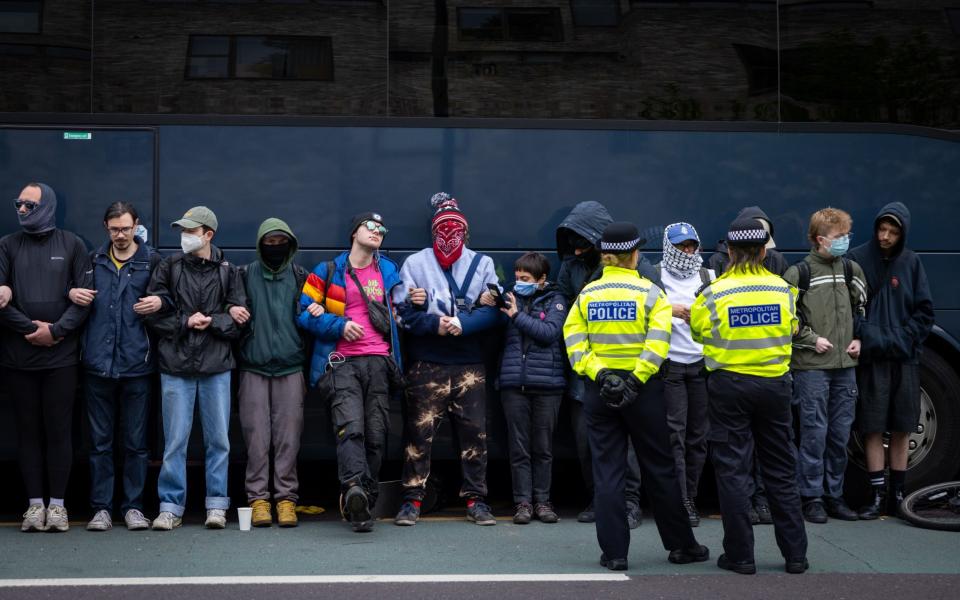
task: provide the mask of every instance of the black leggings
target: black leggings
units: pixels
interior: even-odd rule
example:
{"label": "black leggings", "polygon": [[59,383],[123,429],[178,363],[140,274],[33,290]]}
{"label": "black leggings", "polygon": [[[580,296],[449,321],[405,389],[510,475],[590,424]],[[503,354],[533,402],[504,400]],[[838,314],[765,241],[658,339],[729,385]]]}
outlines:
{"label": "black leggings", "polygon": [[6,369],[5,377],[9,392],[15,403],[17,421],[19,462],[28,498],[44,498],[44,459],[46,459],[48,491],[51,498],[63,498],[66,491],[72,460],[72,412],[76,393],[78,370],[76,366],[30,371]]}

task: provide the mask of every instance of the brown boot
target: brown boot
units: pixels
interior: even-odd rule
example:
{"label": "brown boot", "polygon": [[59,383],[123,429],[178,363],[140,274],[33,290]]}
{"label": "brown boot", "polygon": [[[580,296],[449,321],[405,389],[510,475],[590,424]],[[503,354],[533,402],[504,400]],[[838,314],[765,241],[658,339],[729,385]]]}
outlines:
{"label": "brown boot", "polygon": [[254,527],[270,527],[272,523],[271,506],[268,500],[259,499],[253,501],[250,505],[252,509],[252,517],[251,522]]}
{"label": "brown boot", "polygon": [[290,500],[281,500],[277,502],[277,507],[278,523],[280,527],[296,527],[298,524],[298,519],[296,513],[296,503]]}

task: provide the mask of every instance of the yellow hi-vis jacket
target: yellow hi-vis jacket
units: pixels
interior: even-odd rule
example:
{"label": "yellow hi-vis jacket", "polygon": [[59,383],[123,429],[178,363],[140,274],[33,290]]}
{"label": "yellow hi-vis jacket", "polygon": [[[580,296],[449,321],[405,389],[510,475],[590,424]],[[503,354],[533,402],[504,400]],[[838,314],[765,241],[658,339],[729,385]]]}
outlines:
{"label": "yellow hi-vis jacket", "polygon": [[704,288],[690,308],[690,324],[693,340],[703,344],[705,367],[711,371],[720,369],[744,374],[771,378],[781,376],[789,370],[792,347],[792,337],[798,330],[796,311],[797,290],[779,277],[764,269],[759,273],[728,271]]}
{"label": "yellow hi-vis jacket", "polygon": [[574,371],[595,381],[597,373],[604,368],[630,371],[644,384],[657,371],[668,354],[672,324],[672,309],[664,292],[649,280],[640,276],[636,270],[606,266],[600,279],[589,284],[582,291],[568,314],[563,330],[568,356]]}

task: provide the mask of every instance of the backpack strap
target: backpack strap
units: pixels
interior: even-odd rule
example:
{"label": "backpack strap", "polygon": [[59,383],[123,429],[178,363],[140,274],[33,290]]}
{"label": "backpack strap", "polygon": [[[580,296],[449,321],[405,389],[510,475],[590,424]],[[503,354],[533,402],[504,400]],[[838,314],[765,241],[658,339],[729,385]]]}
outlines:
{"label": "backpack strap", "polygon": [[323,305],[326,309],[326,301],[328,293],[329,286],[331,285],[332,279],[335,269],[335,262],[332,260],[326,262],[327,271],[326,276],[326,280],[324,283],[324,289],[322,297],[318,304]]}
{"label": "backpack strap", "polygon": [[853,271],[851,261],[845,257],[841,257],[844,275],[844,279],[847,286],[849,288],[852,282],[853,276]]}
{"label": "backpack strap", "polygon": [[454,295],[456,303],[457,310],[466,310],[466,293],[475,274],[482,256],[480,253],[476,253],[468,268],[462,283],[458,285],[452,275],[452,268],[443,271],[451,291]]}
{"label": "backpack strap", "polygon": [[700,277],[703,288],[704,287],[709,284],[712,280],[709,269],[705,267],[700,267],[699,272]]}

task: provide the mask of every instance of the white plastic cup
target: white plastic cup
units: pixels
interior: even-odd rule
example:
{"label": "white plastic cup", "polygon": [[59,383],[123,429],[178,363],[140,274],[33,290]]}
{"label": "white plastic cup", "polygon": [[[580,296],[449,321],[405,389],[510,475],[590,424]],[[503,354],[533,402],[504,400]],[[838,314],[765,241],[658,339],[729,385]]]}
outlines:
{"label": "white plastic cup", "polygon": [[242,531],[251,531],[252,507],[238,507],[237,509],[239,528]]}

